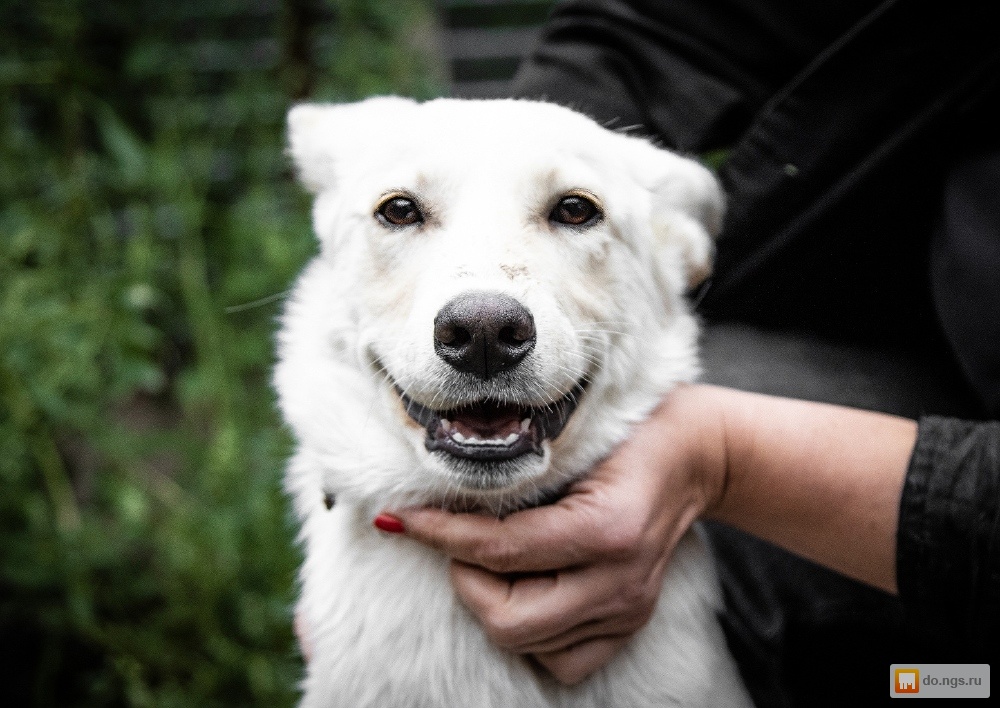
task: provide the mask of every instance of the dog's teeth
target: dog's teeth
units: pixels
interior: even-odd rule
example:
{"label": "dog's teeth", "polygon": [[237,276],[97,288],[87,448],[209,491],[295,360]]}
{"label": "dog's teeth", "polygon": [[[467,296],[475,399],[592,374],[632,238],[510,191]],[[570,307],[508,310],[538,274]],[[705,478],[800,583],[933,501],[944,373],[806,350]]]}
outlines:
{"label": "dog's teeth", "polygon": [[530,425],[530,419],[525,419],[521,425],[521,432],[513,432],[504,437],[481,438],[474,434],[468,436],[464,435],[456,429],[453,423],[442,418],[441,421],[441,427],[450,437],[455,442],[460,444],[481,446],[502,445],[510,446],[520,439],[524,431],[526,431]]}

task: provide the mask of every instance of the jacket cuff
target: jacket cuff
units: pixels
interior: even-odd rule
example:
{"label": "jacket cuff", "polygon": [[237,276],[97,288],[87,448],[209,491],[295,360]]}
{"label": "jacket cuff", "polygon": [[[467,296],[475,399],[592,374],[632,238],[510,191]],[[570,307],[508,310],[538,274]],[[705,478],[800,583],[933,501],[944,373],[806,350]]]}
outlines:
{"label": "jacket cuff", "polygon": [[899,596],[913,620],[983,647],[996,629],[1000,603],[1000,462],[1000,422],[982,423],[928,416],[920,420],[917,439],[906,476],[900,506],[896,559]]}

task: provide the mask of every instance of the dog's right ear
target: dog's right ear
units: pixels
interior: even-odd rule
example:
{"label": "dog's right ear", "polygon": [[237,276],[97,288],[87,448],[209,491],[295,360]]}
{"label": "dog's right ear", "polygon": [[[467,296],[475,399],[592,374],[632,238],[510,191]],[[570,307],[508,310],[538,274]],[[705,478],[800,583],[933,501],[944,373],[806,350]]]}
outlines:
{"label": "dog's right ear", "polygon": [[679,247],[684,261],[687,287],[692,290],[711,274],[714,251],[714,240],[721,229],[725,206],[723,193],[717,179],[706,167],[691,159],[660,151],[664,168],[654,188],[656,207],[653,217],[653,229],[662,244],[674,243]]}
{"label": "dog's right ear", "polygon": [[392,96],[382,96],[368,99],[357,103],[341,104],[302,103],[295,106],[288,112],[288,152],[294,164],[302,184],[314,194],[337,186],[337,166],[349,153],[359,151],[387,127],[389,121],[398,120],[399,108],[417,106],[414,100]]}

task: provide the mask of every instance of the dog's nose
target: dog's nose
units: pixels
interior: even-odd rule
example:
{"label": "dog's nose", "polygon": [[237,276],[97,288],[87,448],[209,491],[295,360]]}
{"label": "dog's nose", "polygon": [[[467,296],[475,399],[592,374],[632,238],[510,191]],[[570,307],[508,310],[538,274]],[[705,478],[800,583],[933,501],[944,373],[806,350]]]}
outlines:
{"label": "dog's nose", "polygon": [[478,291],[464,293],[447,302],[434,319],[434,346],[437,354],[454,368],[487,380],[517,365],[535,347],[536,331],[531,313],[515,299],[502,293]]}

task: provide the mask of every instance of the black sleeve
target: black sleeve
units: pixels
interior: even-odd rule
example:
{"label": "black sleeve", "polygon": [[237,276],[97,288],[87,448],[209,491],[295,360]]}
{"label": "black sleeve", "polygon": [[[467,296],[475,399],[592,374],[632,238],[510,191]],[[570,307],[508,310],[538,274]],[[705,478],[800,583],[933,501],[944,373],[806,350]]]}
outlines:
{"label": "black sleeve", "polygon": [[995,646],[1000,614],[1000,422],[979,423],[929,416],[920,421],[917,443],[909,465],[901,501],[897,546],[897,581],[901,600],[917,622],[931,623],[952,636],[957,635],[974,650]]}

